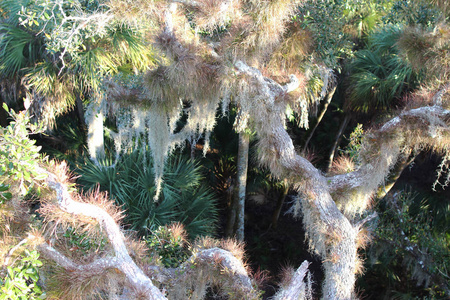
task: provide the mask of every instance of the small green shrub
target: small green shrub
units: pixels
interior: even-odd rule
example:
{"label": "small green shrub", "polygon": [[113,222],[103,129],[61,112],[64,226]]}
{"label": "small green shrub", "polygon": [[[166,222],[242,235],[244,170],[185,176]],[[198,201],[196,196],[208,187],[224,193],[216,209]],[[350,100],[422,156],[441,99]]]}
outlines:
{"label": "small green shrub", "polygon": [[153,257],[155,257],[166,267],[176,268],[188,258],[188,253],[186,247],[185,237],[180,225],[175,224],[170,226],[161,226],[144,240],[151,251]]}
{"label": "small green shrub", "polygon": [[43,179],[46,175],[37,174],[36,169],[38,166],[39,151],[40,147],[36,146],[34,141],[29,139],[29,133],[41,132],[41,128],[29,124],[30,119],[28,113],[16,113],[4,104],[3,108],[10,113],[13,120],[8,126],[4,128],[0,127],[0,204],[7,200],[11,199],[15,194],[23,196],[33,187],[34,181]]}
{"label": "small green shrub", "polygon": [[348,139],[349,142],[347,146],[340,152],[346,155],[355,161],[355,162],[360,163],[359,158],[359,153],[361,149],[362,141],[364,133],[363,125],[358,123],[357,126],[356,126]]}
{"label": "small green shrub", "polygon": [[36,251],[31,251],[25,250],[20,260],[13,266],[7,266],[7,275],[0,280],[1,288],[0,300],[14,300],[18,299],[22,300],[41,299],[45,299],[46,295],[42,290],[38,283],[39,277],[39,269],[42,265],[42,262],[38,259],[40,254]]}

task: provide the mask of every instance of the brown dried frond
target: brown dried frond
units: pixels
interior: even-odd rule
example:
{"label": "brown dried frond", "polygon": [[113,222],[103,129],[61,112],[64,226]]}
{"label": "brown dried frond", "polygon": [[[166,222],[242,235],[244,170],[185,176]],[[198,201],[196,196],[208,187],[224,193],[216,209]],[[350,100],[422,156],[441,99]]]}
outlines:
{"label": "brown dried frond", "polygon": [[157,103],[165,103],[166,100],[170,106],[175,105],[174,99],[179,99],[179,92],[173,84],[169,79],[167,74],[169,70],[167,66],[159,66],[158,68],[147,73],[145,77],[146,88],[148,92],[149,96],[151,100]]}
{"label": "brown dried frond", "polygon": [[280,41],[286,29],[286,24],[294,12],[297,7],[297,3],[289,0],[280,0],[276,1],[269,1],[259,2],[254,12],[256,14],[254,17],[256,26],[255,31],[260,33],[255,45],[261,50],[273,49]]}
{"label": "brown dried frond", "polygon": [[286,29],[286,24],[298,5],[294,1],[284,0],[278,0],[276,1],[255,1],[249,2],[245,8],[246,14],[237,22],[232,27],[230,31],[232,37],[231,46],[232,52],[239,57],[242,56],[247,56],[247,62],[257,67],[260,67],[260,59],[266,59],[266,56],[274,50],[279,44]]}
{"label": "brown dried frond", "polygon": [[264,284],[268,282],[272,277],[270,274],[270,271],[266,270],[261,270],[259,266],[258,266],[257,270],[251,274],[251,277],[257,285],[260,288],[264,286]]}
{"label": "brown dried frond", "polygon": [[239,242],[235,239],[228,238],[228,239],[223,240],[219,243],[221,248],[230,252],[240,261],[243,262],[245,257],[245,248],[244,250],[245,245],[243,242]]}
{"label": "brown dried frond", "polygon": [[248,14],[244,14],[240,19],[235,22],[232,22],[230,27],[228,30],[228,34],[223,37],[220,42],[216,50],[219,54],[225,56],[229,58],[242,59],[244,58],[247,51],[241,47],[241,43],[244,41],[248,34],[253,23],[251,18]]}
{"label": "brown dried frond", "polygon": [[401,101],[405,103],[405,109],[413,109],[425,106],[435,105],[437,100],[440,104],[444,109],[450,109],[450,94],[448,91],[444,92],[441,90],[444,88],[439,80],[438,82],[428,82],[420,87],[412,93],[404,97]]}
{"label": "brown dried frond", "polygon": [[314,149],[309,148],[305,148],[300,151],[297,152],[301,153],[302,157],[306,159],[313,164],[317,163],[319,159],[319,157],[314,151]]}
{"label": "brown dried frond", "polygon": [[80,216],[73,215],[61,210],[59,206],[50,202],[46,202],[41,205],[39,212],[45,219],[45,224],[46,232],[51,235],[55,235],[61,231],[65,231],[70,228],[76,229],[80,228],[87,224],[94,225],[99,223],[91,218]]}
{"label": "brown dried frond", "polygon": [[156,36],[155,41],[155,45],[163,51],[163,53],[173,60],[177,61],[178,60],[186,60],[190,58],[192,59],[193,55],[189,53],[189,49],[185,45],[181,44],[177,36],[171,32],[163,31],[158,35]]}
{"label": "brown dried frond", "polygon": [[164,7],[162,2],[158,1],[136,0],[110,0],[107,4],[111,13],[114,15],[115,19],[122,21],[124,23],[132,23],[133,26],[139,20],[151,18],[155,18],[157,19],[161,18],[161,13]]}
{"label": "brown dried frond", "polygon": [[69,187],[73,185],[73,179],[76,179],[75,178],[71,172],[65,161],[50,161],[47,167],[49,171],[53,173],[56,177],[56,180],[63,185],[69,186]]}
{"label": "brown dried frond", "polygon": [[27,242],[27,247],[35,248],[45,242],[45,238],[40,230],[41,229],[32,228],[28,231]]}
{"label": "brown dried frond", "polygon": [[354,273],[357,274],[364,274],[365,270],[364,264],[364,260],[360,257],[359,257],[356,259]]}
{"label": "brown dried frond", "polygon": [[340,155],[340,156],[336,158],[333,162],[330,172],[331,175],[335,175],[344,174],[351,172],[355,170],[355,163],[352,157],[350,157],[346,155]]}
{"label": "brown dried frond", "polygon": [[450,26],[445,23],[441,23],[431,31],[416,26],[405,29],[398,42],[399,48],[405,52],[408,60],[415,69],[420,70],[426,70],[426,77],[430,80],[438,79],[439,80],[447,80],[450,72],[450,52],[449,48],[450,42]]}
{"label": "brown dried frond", "polygon": [[110,79],[105,79],[104,83],[107,88],[107,96],[109,100],[128,106],[134,104],[141,105],[145,105],[145,97],[140,89],[134,88],[128,88]]}
{"label": "brown dried frond", "polygon": [[80,201],[94,205],[101,209],[103,209],[107,214],[113,218],[116,223],[120,223],[120,222],[124,217],[124,211],[115,205],[115,202],[108,197],[107,192],[101,192],[99,185],[96,188],[90,191],[85,195],[79,198]]}
{"label": "brown dried frond", "polygon": [[426,55],[430,50],[434,43],[434,40],[430,34],[421,28],[417,27],[410,27],[405,29],[398,42],[398,46],[406,53],[408,60],[415,69],[422,69],[424,66],[424,61],[426,61]]}
{"label": "brown dried frond", "polygon": [[148,256],[149,249],[145,242],[137,237],[136,233],[128,231],[125,233],[127,233],[125,237],[125,243],[129,252],[130,256],[134,259],[134,261],[138,264],[143,261],[144,258]]}

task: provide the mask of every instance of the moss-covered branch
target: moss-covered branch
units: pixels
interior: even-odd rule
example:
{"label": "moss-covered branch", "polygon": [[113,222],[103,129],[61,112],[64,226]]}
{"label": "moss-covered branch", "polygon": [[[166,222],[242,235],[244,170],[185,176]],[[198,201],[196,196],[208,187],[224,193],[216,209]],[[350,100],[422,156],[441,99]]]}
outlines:
{"label": "moss-covered branch", "polygon": [[108,239],[114,249],[115,255],[109,259],[101,258],[86,266],[76,266],[75,263],[66,258],[55,249],[49,246],[43,245],[44,254],[48,254],[48,259],[53,259],[64,268],[71,270],[89,270],[92,272],[102,271],[113,266],[123,273],[136,296],[143,296],[147,299],[167,299],[162,293],[135,263],[130,256],[125,243],[125,237],[122,232],[116,221],[107,211],[96,205],[77,201],[68,188],[64,178],[58,178],[58,176],[41,168],[39,173],[48,175],[46,181],[49,187],[56,192],[57,199],[57,203],[60,209],[70,214],[92,218],[98,221],[102,229],[106,231]]}

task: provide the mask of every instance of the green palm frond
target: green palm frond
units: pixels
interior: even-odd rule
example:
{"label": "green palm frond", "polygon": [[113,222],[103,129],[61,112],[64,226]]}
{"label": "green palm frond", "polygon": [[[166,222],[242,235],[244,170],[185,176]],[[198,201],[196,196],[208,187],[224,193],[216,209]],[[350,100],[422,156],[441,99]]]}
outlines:
{"label": "green palm frond", "polygon": [[55,83],[57,80],[57,73],[58,71],[53,63],[44,61],[45,62],[38,62],[35,66],[24,69],[25,73],[24,80],[28,86],[33,88],[37,93],[44,95],[48,95],[52,93],[54,89]]}
{"label": "green palm frond", "polygon": [[117,63],[121,71],[125,71],[127,73],[131,73],[135,67],[138,71],[145,71],[151,66],[155,64],[155,54],[151,47],[143,42],[145,40],[140,37],[139,33],[132,28],[123,24],[118,25],[109,28],[108,35],[103,43],[103,46],[113,53],[117,59]]}
{"label": "green palm frond", "polygon": [[161,194],[158,202],[153,201],[156,190],[153,170],[150,153],[135,151],[121,157],[114,166],[110,160],[101,160],[97,166],[88,159],[85,165],[76,172],[81,175],[77,182],[87,189],[91,189],[98,184],[102,190],[107,191],[111,198],[126,211],[125,223],[141,235],[147,235],[152,230],[159,226],[175,222],[182,222],[191,237],[200,235],[213,234],[216,227],[217,213],[216,203],[213,192],[200,183],[202,179],[199,163],[176,156],[169,158],[166,168]]}
{"label": "green palm frond", "polygon": [[25,52],[32,53],[33,51],[32,46],[33,36],[29,33],[21,29],[8,24],[0,24],[0,72],[7,76],[12,76],[18,73],[20,69],[26,66],[29,59],[29,57],[25,56]]}
{"label": "green palm frond", "polygon": [[403,27],[399,25],[389,25],[380,30],[375,32],[370,36],[369,40],[370,46],[374,51],[383,55],[387,53],[397,52],[395,48],[398,41],[403,31]]}
{"label": "green palm frond", "polygon": [[101,190],[105,191],[111,189],[113,185],[117,182],[117,177],[118,173],[113,166],[114,162],[112,159],[104,158],[106,159],[100,159],[98,165],[94,164],[90,159],[85,159],[79,164],[81,168],[75,171],[83,176],[78,179],[78,183],[83,186],[84,190],[90,190],[94,189],[98,184]]}
{"label": "green palm frond", "polygon": [[3,12],[3,16],[2,16],[6,23],[16,26],[19,24],[19,15],[18,13],[32,1],[28,0],[3,0],[1,1],[0,2],[0,11]]}
{"label": "green palm frond", "polygon": [[357,52],[353,60],[349,65],[352,75],[350,76],[349,101],[352,110],[366,113],[372,110],[389,108],[395,99],[396,99],[406,90],[414,86],[418,79],[418,75],[414,73],[412,67],[399,55],[396,45],[402,31],[401,27],[397,26],[387,26],[382,30],[378,31],[370,36],[368,48]]}

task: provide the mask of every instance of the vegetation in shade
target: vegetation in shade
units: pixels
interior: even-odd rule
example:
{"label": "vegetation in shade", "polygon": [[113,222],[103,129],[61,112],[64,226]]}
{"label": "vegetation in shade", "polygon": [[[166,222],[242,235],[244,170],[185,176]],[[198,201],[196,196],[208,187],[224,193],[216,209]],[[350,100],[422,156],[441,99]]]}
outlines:
{"label": "vegetation in shade", "polygon": [[5,277],[0,278],[0,300],[29,300],[46,299],[46,294],[42,289],[38,282],[39,278],[39,269],[43,264],[39,259],[39,253],[34,250],[32,251],[24,250],[24,252],[14,264],[6,268],[7,273]]}
{"label": "vegetation in shade", "polygon": [[160,197],[157,202],[153,200],[156,192],[153,167],[150,154],[139,151],[135,151],[122,155],[114,165],[112,161],[107,159],[99,161],[99,166],[87,159],[82,167],[75,172],[81,175],[78,182],[85,189],[90,190],[99,185],[101,191],[107,191],[110,196],[126,212],[125,221],[129,228],[138,231],[140,235],[147,235],[161,226],[175,222],[182,223],[191,238],[201,235],[209,235],[214,233],[216,227],[217,213],[214,195],[202,182],[201,168],[195,161],[185,159],[180,156],[172,156],[166,164]]}
{"label": "vegetation in shade", "polygon": [[380,212],[378,225],[375,231],[375,238],[374,242],[367,251],[367,278],[360,280],[360,286],[371,291],[370,281],[377,277],[376,289],[381,287],[387,295],[379,295],[391,298],[404,297],[411,299],[417,297],[435,299],[443,299],[449,296],[450,288],[448,278],[450,278],[450,236],[449,232],[450,224],[448,216],[450,211],[449,206],[438,202],[443,199],[423,198],[418,194],[406,189],[387,196],[377,204],[377,211]]}
{"label": "vegetation in shade", "polygon": [[365,113],[384,110],[392,107],[395,99],[399,99],[400,95],[407,90],[411,90],[417,85],[418,75],[413,70],[411,66],[399,53],[396,45],[403,31],[400,26],[387,26],[370,36],[367,48],[356,52],[354,58],[348,67],[351,73],[349,87],[349,101],[348,105],[355,111]]}

